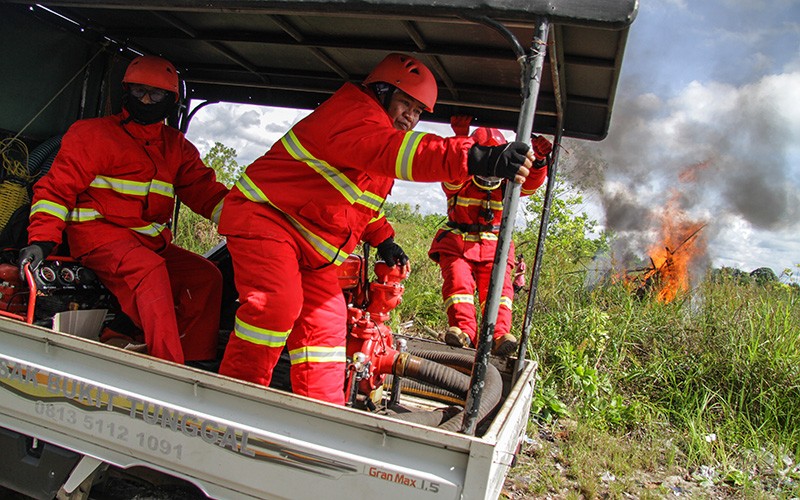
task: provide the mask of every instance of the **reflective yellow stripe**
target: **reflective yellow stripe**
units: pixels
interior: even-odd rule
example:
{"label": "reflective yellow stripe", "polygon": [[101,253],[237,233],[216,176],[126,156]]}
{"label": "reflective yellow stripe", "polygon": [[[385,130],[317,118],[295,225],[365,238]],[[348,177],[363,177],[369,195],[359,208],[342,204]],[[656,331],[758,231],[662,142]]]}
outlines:
{"label": "reflective yellow stripe", "polygon": [[455,294],[448,297],[444,302],[445,310],[455,304],[463,303],[474,304],[474,296],[466,294]]}
{"label": "reflective yellow stripe", "polygon": [[102,189],[109,189],[119,193],[128,195],[145,196],[148,194],[150,182],[143,182],[133,181],[102,176],[98,176],[91,182],[90,187]]}
{"label": "reflective yellow stripe", "polygon": [[85,222],[103,218],[102,214],[95,210],[90,208],[75,208],[68,214],[68,221],[73,222]]}
{"label": "reflective yellow stripe", "polygon": [[406,133],[399,150],[396,160],[395,173],[397,178],[410,181],[413,181],[413,159],[420,141],[427,134],[423,132],[415,132],[411,131]]}
{"label": "reflective yellow stripe", "polygon": [[370,218],[369,224],[371,224],[385,218],[385,214],[381,212],[376,216],[371,219]]}
{"label": "reflective yellow stripe", "polygon": [[145,182],[135,181],[104,176],[98,176],[91,182],[90,187],[102,189],[108,189],[121,194],[137,196],[146,196],[152,193],[164,196],[171,198],[174,197],[174,188],[172,184],[155,179],[151,181]]}
{"label": "reflective yellow stripe", "polygon": [[351,204],[359,204],[376,211],[380,210],[386,199],[376,194],[362,190],[343,173],[325,161],[315,157],[303,146],[291,129],[281,140],[282,143],[291,156],[296,160],[306,164],[319,174]]}
{"label": "reflective yellow stripe", "polygon": [[[90,208],[76,208],[69,212],[67,219],[70,222],[78,223],[91,221],[105,218],[102,214],[95,210]],[[152,223],[145,226],[139,227],[129,227],[128,229],[147,236],[157,236],[168,226],[160,223]]]}
{"label": "reflective yellow stripe", "polygon": [[150,188],[150,193],[162,195],[170,198],[174,197],[174,186],[170,183],[169,183],[155,179],[151,181]]}
{"label": "reflective yellow stripe", "polygon": [[[499,306],[503,306],[509,309],[509,310],[512,309],[513,301],[512,299],[506,296],[501,296]],[[480,306],[483,310],[484,305],[485,307],[485,302],[481,302]]]}
{"label": "reflective yellow stripe", "polygon": [[[285,212],[281,211],[287,218],[290,222],[312,246],[316,251],[328,261],[337,266],[346,261],[347,255],[338,248],[306,228],[298,221]],[[273,204],[269,199],[253,182],[245,172],[236,182],[236,186],[249,200],[260,203],[265,203],[269,204],[280,211],[280,208]]]}
{"label": "reflective yellow stripe", "polygon": [[311,153],[305,149],[295,135],[291,129],[288,133],[281,138],[281,142],[292,157],[296,160],[305,163],[318,173],[346,198],[351,205],[357,202],[362,194],[361,190],[345,175],[340,171],[326,162],[315,157]]}
{"label": "reflective yellow stripe", "polygon": [[165,224],[156,223],[152,223],[145,226],[139,227],[130,227],[131,230],[144,235],[149,236],[157,236],[166,228]]}
{"label": "reflective yellow stripe", "polygon": [[471,242],[477,242],[483,240],[498,240],[498,235],[491,232],[469,233],[465,233],[460,231],[456,229],[452,229],[450,232],[453,234],[461,236],[464,241]]}
{"label": "reflective yellow stripe", "polygon": [[379,211],[382,207],[386,199],[372,192],[364,191],[361,196],[355,203],[362,205],[375,211]]}
{"label": "reflective yellow stripe", "polygon": [[303,363],[346,363],[346,350],[344,346],[329,347],[319,346],[305,346],[303,347],[289,351],[290,360],[292,365]]}
{"label": "reflective yellow stripe", "polygon": [[455,184],[451,184],[447,182],[444,182],[443,184],[447,189],[452,190],[460,189],[464,184],[465,183]]}
{"label": "reflective yellow stripe", "polygon": [[53,216],[63,221],[68,217],[68,209],[64,206],[54,202],[46,200],[40,200],[33,204],[29,215],[33,215],[37,213],[45,213]]}
{"label": "reflective yellow stripe", "polygon": [[291,330],[281,332],[257,327],[249,324],[243,321],[237,316],[235,320],[234,334],[241,339],[259,345],[265,345],[269,347],[282,347],[285,343]]}
{"label": "reflective yellow stripe", "polygon": [[266,196],[255,184],[246,173],[243,173],[237,181],[235,185],[249,200],[259,203],[270,203],[269,199]]}
{"label": "reflective yellow stripe", "polygon": [[224,198],[219,201],[219,202],[215,207],[212,212],[211,219],[213,223],[219,224],[220,215],[223,208]]}
{"label": "reflective yellow stripe", "polygon": [[[465,207],[474,206],[481,206],[486,203],[485,199],[468,198],[462,197],[458,197],[457,204],[459,206]],[[503,210],[503,204],[502,200],[489,200],[488,208],[490,208],[493,210]]]}

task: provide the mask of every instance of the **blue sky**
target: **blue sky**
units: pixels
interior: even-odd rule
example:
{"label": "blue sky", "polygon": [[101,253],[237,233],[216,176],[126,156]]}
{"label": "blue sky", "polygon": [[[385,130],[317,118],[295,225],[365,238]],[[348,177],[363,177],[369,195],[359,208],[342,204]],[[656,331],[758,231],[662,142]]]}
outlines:
{"label": "blue sky", "polygon": [[[703,232],[708,244],[707,262],[716,267],[729,266],[749,271],[766,265],[779,274],[787,267],[800,275],[800,233],[797,226],[800,213],[800,0],[643,0],[629,36],[608,139],[597,143],[565,143],[570,154],[562,154],[564,175],[581,186],[586,200],[585,210],[603,226],[616,231],[616,251],[643,255],[653,236],[652,215],[661,213],[672,190],[679,191],[681,208],[688,218],[708,223]],[[237,150],[239,163],[246,165],[259,156],[305,113],[287,110],[266,110],[247,106],[217,105],[202,109],[193,120],[188,136],[204,154],[216,140]],[[443,212],[445,201],[437,185],[398,182],[389,201],[417,204],[423,212]],[[418,129],[450,135],[449,127],[421,124]],[[700,164],[691,182],[678,174]]]}

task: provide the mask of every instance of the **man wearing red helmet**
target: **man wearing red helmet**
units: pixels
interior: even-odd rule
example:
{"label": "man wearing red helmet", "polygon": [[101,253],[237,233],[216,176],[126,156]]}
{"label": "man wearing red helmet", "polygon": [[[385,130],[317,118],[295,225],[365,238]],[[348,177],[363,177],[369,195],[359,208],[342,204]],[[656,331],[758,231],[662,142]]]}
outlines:
{"label": "man wearing red helmet", "polygon": [[[482,309],[487,298],[503,208],[504,191],[506,183],[503,178],[475,175],[460,182],[443,182],[442,187],[447,197],[448,217],[447,227],[439,230],[434,238],[428,256],[439,264],[443,278],[442,293],[449,325],[444,337],[446,344],[461,347],[476,346],[477,328],[474,295],[476,288]],[[517,341],[510,332],[513,298],[512,271],[515,265],[514,246],[511,241],[505,272],[505,278],[494,333],[493,354],[506,357],[517,350]],[[534,168],[521,187],[521,196],[529,196],[542,184],[547,174],[546,158],[552,149],[551,142],[540,136],[533,141]],[[499,130],[491,128],[477,128],[471,136],[477,144],[500,147],[508,142]],[[456,116],[450,121],[457,136],[468,136],[471,117]]]}
{"label": "man wearing red helmet", "polygon": [[378,253],[389,265],[405,265],[408,259],[393,239],[394,232],[380,211],[396,179],[426,182],[438,181],[461,182],[472,173],[501,176],[523,183],[534,160],[528,144],[516,143],[504,148],[479,147],[471,137],[448,138],[412,131],[423,111],[432,111],[437,97],[437,84],[430,70],[415,58],[402,54],[390,54],[358,85],[348,83],[293,128],[264,155],[248,167],[228,196],[220,221],[220,233],[226,237],[233,262],[236,287],[241,302],[219,373],[268,386],[284,345],[288,348],[291,364],[290,380],[295,393],[343,405],[346,355],[346,308],[335,270],[362,240],[377,247]]}
{"label": "man wearing red helmet", "polygon": [[172,244],[169,224],[177,196],[192,210],[212,220],[217,220],[228,188],[216,181],[215,172],[203,164],[196,148],[178,131],[163,122],[178,102],[178,76],[173,64],[159,57],[142,55],[130,63],[123,78],[123,110],[119,114],[75,122],[63,137],[60,149],[49,171],[35,185],[29,225],[29,246],[20,251],[20,270],[27,262],[35,269],[62,241],[62,231],[66,232],[70,253],[88,268],[93,270],[118,300],[122,310],[143,332],[148,351],[154,356],[179,363],[216,358],[222,283],[221,273],[213,264],[202,257]]}

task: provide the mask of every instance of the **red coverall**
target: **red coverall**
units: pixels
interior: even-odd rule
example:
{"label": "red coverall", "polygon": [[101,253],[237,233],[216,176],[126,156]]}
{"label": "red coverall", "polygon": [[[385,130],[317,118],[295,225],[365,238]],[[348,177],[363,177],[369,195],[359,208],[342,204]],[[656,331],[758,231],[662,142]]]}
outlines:
{"label": "red coverall", "polygon": [[290,353],[292,389],[295,393],[343,405],[346,355],[346,307],[335,270],[348,256],[362,239],[375,246],[394,234],[380,212],[396,178],[425,182],[442,181],[462,182],[467,176],[467,153],[475,140],[464,137],[447,139],[425,133],[397,131],[387,113],[368,92],[352,84],[345,84],[339,91],[291,129],[277,144],[247,168],[226,200],[220,223],[220,233],[226,236],[234,267],[234,275],[241,304],[219,373],[268,386],[284,344]]}
{"label": "red coverall", "polygon": [[29,229],[29,241],[62,242],[62,231],[66,230],[70,253],[84,265],[96,272],[101,281],[117,298],[123,311],[143,330],[148,350],[153,356],[176,362],[213,359],[216,354],[222,286],[221,273],[212,263],[200,256],[171,244],[172,235],[167,225],[173,214],[175,195],[193,211],[213,220],[218,219],[227,188],[216,180],[214,171],[203,164],[195,147],[177,130],[162,123],[142,125],[131,122],[121,124],[128,112],[101,118],[81,120],[72,125],[63,138],[59,152],[48,173],[35,184]]}
{"label": "red coverall", "polygon": [[[481,309],[485,305],[496,247],[500,221],[502,215],[505,180],[493,189],[480,186],[473,177],[464,182],[457,184],[443,183],[442,188],[447,196],[448,210],[448,227],[440,229],[434,238],[429,251],[429,257],[440,264],[443,281],[442,294],[450,326],[456,326],[469,336],[473,345],[477,345],[477,326],[474,299],[474,294],[477,287]],[[496,339],[510,332],[513,294],[511,275],[515,264],[514,245],[510,242],[504,282],[494,334]],[[521,196],[530,196],[543,182],[547,173],[546,168],[531,171],[521,189]],[[490,221],[484,216],[493,213]]]}

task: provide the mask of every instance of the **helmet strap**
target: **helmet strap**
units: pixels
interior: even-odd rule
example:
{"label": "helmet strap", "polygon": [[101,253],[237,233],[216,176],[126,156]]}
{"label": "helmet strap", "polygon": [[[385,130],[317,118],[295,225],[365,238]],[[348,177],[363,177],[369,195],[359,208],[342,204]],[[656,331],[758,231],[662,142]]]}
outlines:
{"label": "helmet strap", "polygon": [[378,101],[384,109],[388,111],[392,97],[398,88],[385,82],[375,82],[367,85],[373,92]]}

